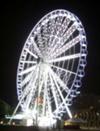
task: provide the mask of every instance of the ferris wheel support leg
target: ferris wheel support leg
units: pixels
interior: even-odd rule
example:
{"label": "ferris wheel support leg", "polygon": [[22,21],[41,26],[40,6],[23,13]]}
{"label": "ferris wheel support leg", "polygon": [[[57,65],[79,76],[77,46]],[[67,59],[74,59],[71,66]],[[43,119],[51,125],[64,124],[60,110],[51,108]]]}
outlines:
{"label": "ferris wheel support leg", "polygon": [[23,97],[22,97],[14,111],[12,115],[10,120],[9,120],[8,124],[12,124],[11,123],[13,119],[13,117],[16,113],[23,99]]}
{"label": "ferris wheel support leg", "polygon": [[17,111],[19,107],[21,102],[19,102],[12,115],[11,118],[8,123],[10,125],[13,119],[13,117]]}
{"label": "ferris wheel support leg", "polygon": [[67,105],[66,108],[66,109],[69,117],[72,118],[72,114]]}
{"label": "ferris wheel support leg", "polygon": [[25,89],[21,98],[18,104],[17,105],[17,106],[14,111],[12,115],[10,120],[9,120],[8,124],[11,124],[13,117],[16,113],[18,109],[21,104],[22,101],[26,95],[26,93],[27,93],[31,90],[26,89],[29,87],[25,88]]}

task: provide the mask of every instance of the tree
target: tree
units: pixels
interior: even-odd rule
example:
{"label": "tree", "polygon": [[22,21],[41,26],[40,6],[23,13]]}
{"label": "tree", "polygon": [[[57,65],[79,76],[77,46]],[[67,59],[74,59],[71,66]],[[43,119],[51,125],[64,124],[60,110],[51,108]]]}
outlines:
{"label": "tree", "polygon": [[12,114],[13,110],[10,105],[5,102],[2,100],[0,100],[0,118],[2,118],[6,115],[8,115]]}

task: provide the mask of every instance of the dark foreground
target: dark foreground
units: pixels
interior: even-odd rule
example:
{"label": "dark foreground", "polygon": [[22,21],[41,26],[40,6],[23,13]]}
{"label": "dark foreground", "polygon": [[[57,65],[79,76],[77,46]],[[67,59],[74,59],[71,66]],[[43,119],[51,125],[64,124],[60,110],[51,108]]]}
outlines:
{"label": "dark foreground", "polygon": [[[74,131],[72,130],[78,131],[82,131],[84,130],[78,129],[52,129],[46,128],[46,129],[34,127],[32,125],[32,127],[18,126],[4,126],[0,125],[0,131]],[[89,131],[90,130],[86,130],[84,131]],[[95,131],[94,129],[93,131]]]}

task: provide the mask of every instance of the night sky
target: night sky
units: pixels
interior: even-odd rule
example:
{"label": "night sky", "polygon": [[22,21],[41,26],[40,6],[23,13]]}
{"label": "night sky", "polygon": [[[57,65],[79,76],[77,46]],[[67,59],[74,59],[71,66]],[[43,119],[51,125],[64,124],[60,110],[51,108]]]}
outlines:
{"label": "night sky", "polygon": [[96,95],[100,95],[100,84],[99,80],[100,80],[99,76],[100,70],[100,50],[99,46],[100,42],[99,32],[100,24],[100,15],[98,6],[99,4],[95,2],[85,2],[85,0],[69,0],[64,1],[58,2],[54,0],[51,2],[48,0],[45,2],[42,0],[32,0],[35,2],[28,1],[23,3],[23,2],[15,0],[14,3],[10,3],[4,2],[6,3],[1,4],[1,9],[0,14],[1,12],[0,19],[1,22],[0,27],[1,36],[0,47],[0,73],[1,77],[0,82],[0,99],[2,99],[9,103],[9,104],[14,106],[17,104],[16,83],[16,75],[18,62],[22,48],[30,32],[36,23],[46,14],[51,11],[55,9],[60,9],[60,8],[68,10],[73,13],[77,15],[79,17],[83,24],[87,35],[88,47],[87,65],[85,71],[85,76],[82,81],[83,85],[82,83],[81,93],[86,93],[90,94],[91,93]]}

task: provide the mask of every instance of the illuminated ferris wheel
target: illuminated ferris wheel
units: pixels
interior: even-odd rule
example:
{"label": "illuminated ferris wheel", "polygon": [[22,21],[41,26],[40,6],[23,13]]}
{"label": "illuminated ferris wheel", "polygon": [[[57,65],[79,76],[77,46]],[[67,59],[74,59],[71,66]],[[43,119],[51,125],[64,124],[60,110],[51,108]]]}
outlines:
{"label": "illuminated ferris wheel", "polygon": [[17,112],[18,107],[21,107],[23,112],[29,112],[29,114],[35,119],[38,115],[38,119],[45,118],[49,118],[50,120],[55,119],[60,119],[63,115],[63,114],[67,112],[68,116],[72,119],[72,115],[70,111],[69,107],[72,103],[72,99],[78,95],[79,93],[79,89],[81,85],[81,79],[84,75],[84,70],[86,63],[87,49],[87,45],[85,32],[83,27],[79,19],[73,14],[68,11],[62,9],[58,9],[51,12],[46,15],[38,22],[29,35],[22,50],[22,51],[19,62],[17,74],[17,91],[19,103],[18,104],[16,110]]}

